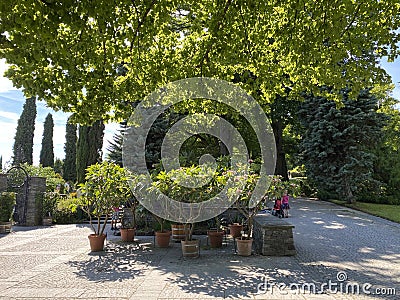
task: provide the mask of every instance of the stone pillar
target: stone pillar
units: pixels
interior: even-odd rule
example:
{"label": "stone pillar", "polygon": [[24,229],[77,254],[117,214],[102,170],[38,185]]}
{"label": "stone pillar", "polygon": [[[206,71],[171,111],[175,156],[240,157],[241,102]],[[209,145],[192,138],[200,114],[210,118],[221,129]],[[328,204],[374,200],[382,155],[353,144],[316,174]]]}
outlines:
{"label": "stone pillar", "polygon": [[25,225],[30,226],[36,226],[41,225],[42,219],[42,205],[44,194],[46,190],[46,178],[42,177],[37,177],[33,176],[29,178],[29,186],[27,199],[26,214],[26,220]]}
{"label": "stone pillar", "polygon": [[7,187],[7,174],[0,174],[0,193],[6,191]]}
{"label": "stone pillar", "polygon": [[287,256],[296,255],[292,230],[294,226],[283,220],[269,214],[257,215],[254,219],[254,245],[256,253],[271,256]]}

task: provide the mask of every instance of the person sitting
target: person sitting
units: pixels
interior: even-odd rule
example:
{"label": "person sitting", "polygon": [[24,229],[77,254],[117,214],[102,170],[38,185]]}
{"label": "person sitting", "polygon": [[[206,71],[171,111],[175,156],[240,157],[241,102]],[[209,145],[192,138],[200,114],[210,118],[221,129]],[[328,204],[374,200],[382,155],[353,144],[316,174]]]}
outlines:
{"label": "person sitting", "polygon": [[272,215],[280,217],[282,217],[281,203],[281,199],[276,199],[274,205],[272,212]]}

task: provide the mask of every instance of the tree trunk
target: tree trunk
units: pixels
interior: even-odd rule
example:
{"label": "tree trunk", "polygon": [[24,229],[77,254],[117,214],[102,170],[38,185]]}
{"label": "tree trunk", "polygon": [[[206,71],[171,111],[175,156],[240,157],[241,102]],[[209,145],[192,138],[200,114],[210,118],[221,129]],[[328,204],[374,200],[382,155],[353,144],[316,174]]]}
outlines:
{"label": "tree trunk", "polygon": [[352,192],[350,184],[347,182],[349,182],[346,177],[345,180],[344,184],[345,190],[345,198],[347,203],[349,204],[353,204],[357,201],[356,200]]}
{"label": "tree trunk", "polygon": [[282,121],[278,119],[278,120],[272,122],[272,127],[274,134],[276,146],[277,155],[276,160],[275,175],[280,175],[282,176],[284,180],[289,180],[285,154],[283,147],[283,123]]}

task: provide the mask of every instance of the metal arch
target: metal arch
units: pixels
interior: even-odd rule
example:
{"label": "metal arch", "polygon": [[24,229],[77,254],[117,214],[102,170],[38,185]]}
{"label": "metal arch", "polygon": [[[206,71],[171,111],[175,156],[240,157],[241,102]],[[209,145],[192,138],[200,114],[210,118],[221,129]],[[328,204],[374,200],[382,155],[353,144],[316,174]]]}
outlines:
{"label": "metal arch", "polygon": [[[22,184],[20,185],[11,185],[12,188],[20,188],[28,181],[29,177],[30,177],[28,173],[23,167],[19,166],[13,166],[5,173],[8,174],[14,169],[18,169],[23,171],[25,175],[25,179],[24,179]],[[7,182],[10,187],[10,181],[7,175]]]}
{"label": "metal arch", "polygon": [[[24,225],[26,222],[26,217],[28,200],[29,182],[30,177],[28,172],[23,167],[19,166],[13,166],[6,172],[7,176],[12,170],[21,170],[24,172],[25,176],[24,180],[23,180],[22,184],[18,185],[13,185],[11,181],[12,180],[7,177],[7,185],[8,185],[7,189],[12,188],[12,189],[16,189],[18,190],[17,194],[16,205],[16,211],[17,223]],[[21,197],[20,199],[18,195],[22,190],[23,196],[22,194],[23,200],[21,204],[21,199]]]}

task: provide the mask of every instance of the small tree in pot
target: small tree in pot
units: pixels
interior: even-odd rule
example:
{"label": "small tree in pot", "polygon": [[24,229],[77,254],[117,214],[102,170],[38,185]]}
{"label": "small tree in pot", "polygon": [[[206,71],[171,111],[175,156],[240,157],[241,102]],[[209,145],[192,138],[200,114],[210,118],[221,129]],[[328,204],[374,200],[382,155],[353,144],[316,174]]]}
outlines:
{"label": "small tree in pot", "polygon": [[137,205],[138,207],[138,202],[135,197],[131,195],[131,197],[125,202],[123,215],[122,218],[120,231],[121,233],[121,240],[127,242],[135,241],[134,240],[135,233],[136,227],[136,218],[135,213]]}
{"label": "small tree in pot", "polygon": [[[199,166],[183,167],[171,170],[168,172],[162,171],[154,175],[153,187],[151,187],[149,193],[153,190],[158,190],[169,197],[185,203],[200,203],[213,197],[221,191],[225,184],[227,176],[223,175],[207,164],[204,164]],[[192,239],[194,228],[194,222],[190,220],[196,220],[198,216],[196,214],[201,212],[194,209],[187,214],[191,217],[185,223],[183,231],[185,236],[185,239],[181,241],[183,253],[184,256],[194,257],[198,256],[199,245],[199,241]],[[185,215],[184,212],[180,212],[181,215]]]}
{"label": "small tree in pot", "polygon": [[[92,251],[101,251],[104,247],[105,234],[104,233],[109,216],[112,212],[113,207],[118,206],[125,201],[130,194],[130,189],[128,183],[129,178],[127,172],[121,167],[113,163],[105,161],[104,162],[95,164],[87,168],[85,183],[80,185],[80,190],[81,196],[76,199],[78,199],[77,203],[81,208],[88,215],[91,227],[94,232],[93,234],[89,235]],[[103,215],[104,217],[103,223],[100,222]]]}

